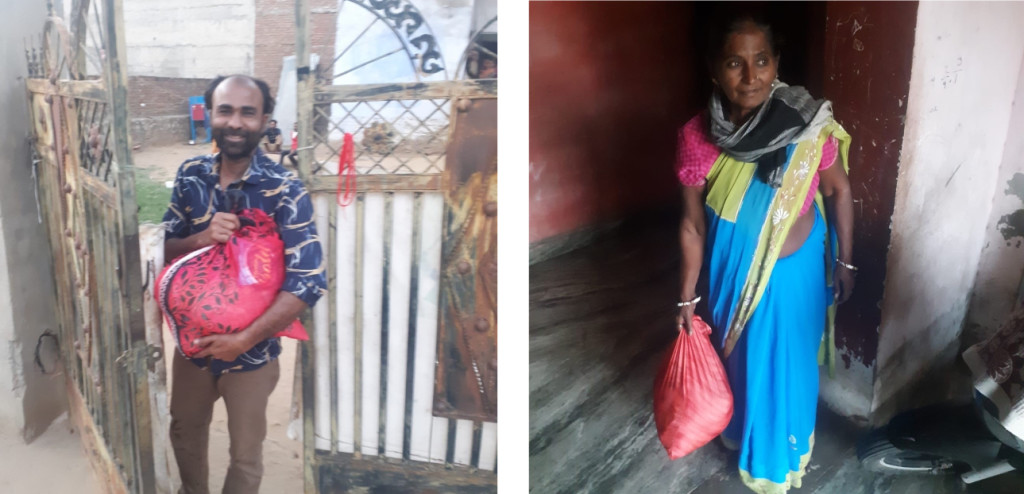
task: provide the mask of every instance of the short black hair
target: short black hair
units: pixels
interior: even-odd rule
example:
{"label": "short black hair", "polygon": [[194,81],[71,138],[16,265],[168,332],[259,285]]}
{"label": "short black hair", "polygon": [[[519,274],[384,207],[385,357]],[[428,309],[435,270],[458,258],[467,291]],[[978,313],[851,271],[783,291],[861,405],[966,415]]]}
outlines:
{"label": "short black hair", "polygon": [[709,68],[716,62],[730,36],[738,32],[748,23],[753,25],[762,31],[774,57],[780,56],[781,43],[776,37],[766,14],[759,9],[747,5],[730,3],[713,8],[705,25],[705,38],[703,42],[703,49],[705,61]]}
{"label": "short black hair", "polygon": [[263,114],[272,114],[275,106],[275,99],[271,95],[269,85],[263,80],[242,74],[235,74],[226,76],[218,76],[210,82],[204,94],[204,98],[205,106],[208,111],[212,111],[213,107],[213,94],[216,88],[226,79],[238,77],[247,79],[253,82],[261,91],[263,98]]}

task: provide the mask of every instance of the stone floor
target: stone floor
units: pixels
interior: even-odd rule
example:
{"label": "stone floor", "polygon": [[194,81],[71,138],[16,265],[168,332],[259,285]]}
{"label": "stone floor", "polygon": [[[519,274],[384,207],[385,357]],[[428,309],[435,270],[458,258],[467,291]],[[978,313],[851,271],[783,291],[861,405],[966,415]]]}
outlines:
{"label": "stone floor", "polygon": [[[662,310],[674,302],[678,268],[677,232],[671,216],[628,223],[586,247],[530,266],[530,485],[533,493],[750,493],[738,479],[735,456],[716,441],[679,460],[669,461],[657,439],[650,408],[654,371],[664,349],[671,343],[672,310]],[[935,493],[1024,493],[1024,476],[1018,471],[968,486],[951,477],[882,476],[863,470],[856,457],[856,440],[864,431],[820,406],[815,451],[802,487],[794,493]]]}

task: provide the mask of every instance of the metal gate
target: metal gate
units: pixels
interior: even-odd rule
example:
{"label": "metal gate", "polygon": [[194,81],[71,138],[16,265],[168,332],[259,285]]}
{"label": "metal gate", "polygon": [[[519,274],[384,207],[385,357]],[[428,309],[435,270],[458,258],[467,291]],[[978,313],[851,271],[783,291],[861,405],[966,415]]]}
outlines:
{"label": "metal gate", "polygon": [[104,487],[112,492],[155,493],[148,373],[161,352],[147,348],[142,308],[143,281],[140,274],[138,230],[133,171],[128,136],[121,0],[74,0],[69,25],[50,11],[40,46],[25,47],[29,73],[27,87],[31,110],[38,197],[50,244],[56,280],[60,342],[71,415]]}
{"label": "metal gate", "polygon": [[[298,79],[299,172],[313,197],[318,231],[325,253],[330,293],[311,312],[312,337],[301,349],[306,492],[422,492],[495,492],[496,482],[496,243],[496,80],[437,81],[402,84],[334,85],[336,75],[347,71],[309,67],[311,39],[308,0],[296,1]],[[384,22],[403,44],[382,57],[404,52],[418,77],[445,70],[434,39],[421,14],[406,0],[351,0],[343,4],[339,16],[359,7],[372,14],[369,24]],[[339,161],[345,132],[354,135],[355,167],[347,171]]]}

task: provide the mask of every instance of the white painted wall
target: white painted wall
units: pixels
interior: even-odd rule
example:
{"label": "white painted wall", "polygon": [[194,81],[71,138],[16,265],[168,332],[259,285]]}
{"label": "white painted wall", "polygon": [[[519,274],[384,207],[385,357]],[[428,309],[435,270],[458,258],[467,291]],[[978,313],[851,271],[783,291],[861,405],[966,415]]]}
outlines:
{"label": "white painted wall", "polygon": [[968,318],[968,325],[979,328],[980,335],[991,334],[1013,309],[1018,296],[1024,270],[1024,237],[1019,236],[1019,224],[1024,211],[1024,141],[1024,106],[1024,61],[1022,61],[1018,74],[1016,91],[1011,112],[1011,120],[1002,157],[992,209],[985,232],[985,244],[982,251],[977,280],[973,293]]}
{"label": "white painted wall", "polygon": [[4,178],[0,183],[0,435],[30,442],[44,432],[54,419],[67,409],[62,377],[44,373],[35,365],[33,357],[38,338],[47,328],[57,333],[53,278],[49,248],[37,208],[29,139],[30,119],[24,79],[27,75],[23,39],[41,35],[47,10],[45,2],[34,0],[7,0],[0,18],[0,32],[8,42],[0,43],[0,114],[4,114],[6,125],[0,126],[0,166]]}
{"label": "white painted wall", "polygon": [[1024,32],[1018,25],[1024,17],[1024,3],[968,3],[920,2],[904,141],[900,163],[881,323],[872,410],[877,410],[931,365],[955,357],[955,352],[941,352],[957,344],[986,240],[986,228],[1000,176],[1000,170],[1024,49]]}
{"label": "white painted wall", "polygon": [[185,78],[207,78],[234,73],[251,74],[253,69],[255,34],[255,0],[124,0],[124,20],[128,58],[128,75]]}
{"label": "white painted wall", "polygon": [[[475,32],[481,29],[492,19],[498,15],[497,3],[496,0],[479,0],[474,3],[474,16],[472,30]],[[490,33],[497,33],[498,29],[497,23],[491,25],[483,32]]]}
{"label": "white painted wall", "polygon": [[[6,248],[4,238],[0,234],[0,284],[0,436],[14,435],[24,424],[24,415],[22,409],[21,393],[23,374],[20,356],[20,342],[15,338],[13,312],[10,294],[11,285],[6,262]],[[4,220],[0,215],[0,229]]]}

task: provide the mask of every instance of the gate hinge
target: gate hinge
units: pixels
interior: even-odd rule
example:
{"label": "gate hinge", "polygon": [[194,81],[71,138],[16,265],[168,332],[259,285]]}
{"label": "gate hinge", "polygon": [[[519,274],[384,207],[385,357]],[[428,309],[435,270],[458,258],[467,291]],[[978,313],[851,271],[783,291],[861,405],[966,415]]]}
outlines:
{"label": "gate hinge", "polygon": [[149,345],[145,347],[137,347],[126,350],[114,361],[118,366],[135,369],[140,362],[144,362],[148,371],[153,371],[156,363],[162,359],[163,355],[162,348],[154,345]]}

